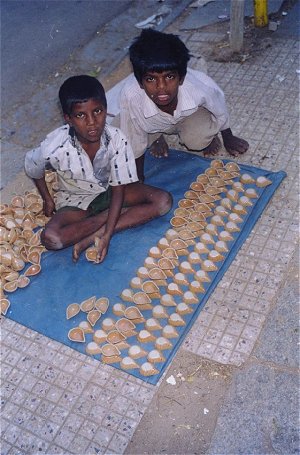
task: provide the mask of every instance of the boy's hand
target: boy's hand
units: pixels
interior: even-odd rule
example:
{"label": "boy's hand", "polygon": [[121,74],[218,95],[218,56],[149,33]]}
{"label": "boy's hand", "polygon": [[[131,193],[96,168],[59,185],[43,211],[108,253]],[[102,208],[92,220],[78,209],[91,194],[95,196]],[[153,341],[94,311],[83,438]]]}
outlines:
{"label": "boy's hand", "polygon": [[169,149],[167,142],[165,140],[163,135],[161,135],[157,140],[152,143],[149,150],[150,150],[150,154],[157,158],[168,157],[168,153]]}
{"label": "boy's hand", "polygon": [[238,156],[239,154],[243,154],[248,150],[249,146],[248,142],[247,141],[232,134],[231,129],[229,129],[221,132],[224,146],[226,150],[230,155],[234,156]]}
{"label": "boy's hand", "polygon": [[51,197],[51,199],[44,200],[44,213],[46,217],[51,217],[55,211],[55,206],[54,202]]}
{"label": "boy's hand", "polygon": [[97,256],[95,262],[98,263],[102,263],[108,251],[110,240],[108,237],[104,236],[100,238],[99,237],[95,237],[95,247],[97,250]]}

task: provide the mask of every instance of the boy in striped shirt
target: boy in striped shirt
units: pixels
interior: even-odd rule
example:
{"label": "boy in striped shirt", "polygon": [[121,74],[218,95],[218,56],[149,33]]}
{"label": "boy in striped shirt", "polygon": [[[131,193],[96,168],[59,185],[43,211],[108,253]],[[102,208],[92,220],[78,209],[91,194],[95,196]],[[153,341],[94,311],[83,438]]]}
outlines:
{"label": "boy in striped shirt", "polygon": [[[97,239],[98,256],[96,262],[102,262],[107,253],[111,237],[114,233],[149,221],[168,212],[172,204],[172,199],[169,193],[157,188],[139,183],[136,171],[135,159],[131,147],[123,133],[118,128],[106,125],[107,102],[103,87],[97,79],[86,75],[71,77],[64,82],[59,91],[59,97],[66,125],[61,126],[49,134],[40,146],[28,152],[25,159],[25,168],[27,175],[33,179],[43,199],[45,215],[50,218],[41,236],[42,242],[48,250],[57,250],[73,245],[73,260],[77,261],[81,252]],[[54,169],[58,177],[58,190],[54,201],[48,190],[45,178],[46,168]]]}

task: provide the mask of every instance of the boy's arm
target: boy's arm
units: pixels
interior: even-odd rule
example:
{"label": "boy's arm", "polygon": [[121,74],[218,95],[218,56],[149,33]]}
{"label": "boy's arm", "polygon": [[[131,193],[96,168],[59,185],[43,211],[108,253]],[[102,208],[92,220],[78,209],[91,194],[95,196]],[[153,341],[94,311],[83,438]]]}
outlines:
{"label": "boy's arm", "polygon": [[117,186],[112,186],[112,195],[109,209],[107,221],[105,227],[105,231],[103,235],[100,239],[97,239],[97,248],[98,250],[97,261],[102,262],[106,255],[108,250],[109,244],[120,215],[123,203],[125,191],[125,185],[119,185]]}
{"label": "boy's arm", "polygon": [[44,208],[44,214],[48,217],[52,216],[52,215],[55,210],[55,205],[52,197],[49,192],[45,179],[45,177],[42,177],[38,179],[33,178],[33,180],[43,200]]}

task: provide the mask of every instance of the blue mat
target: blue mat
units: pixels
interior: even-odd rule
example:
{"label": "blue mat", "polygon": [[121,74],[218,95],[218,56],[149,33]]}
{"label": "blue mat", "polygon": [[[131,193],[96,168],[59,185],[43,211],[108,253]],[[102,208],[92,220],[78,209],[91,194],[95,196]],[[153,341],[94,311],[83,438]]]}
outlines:
{"label": "blue mat", "polygon": [[[116,234],[112,240],[108,254],[103,264],[96,265],[87,261],[84,253],[76,265],[71,261],[72,247],[58,252],[46,252],[42,258],[42,272],[31,279],[30,285],[9,295],[11,305],[7,317],[25,326],[84,353],[87,343],[93,339],[91,334],[86,334],[86,343],[76,343],[68,339],[68,331],[87,317],[82,311],[72,319],[66,320],[66,309],[68,305],[75,302],[79,303],[94,295],[98,298],[104,296],[111,302],[108,311],[96,324],[94,329],[101,328],[101,319],[108,317],[118,319],[112,312],[113,304],[121,302],[120,294],[124,288],[130,288],[130,280],[136,275],[137,269],[143,265],[150,248],[156,245],[170,227],[170,221],[174,211],[178,206],[178,201],[183,198],[191,183],[210,166],[211,160],[172,149],[167,160],[157,160],[148,155],[146,161],[146,182],[165,189],[172,193],[174,201],[173,209],[169,214],[145,225]],[[205,303],[232,261],[264,209],[266,205],[285,176],[284,172],[271,172],[250,166],[240,165],[241,173],[247,173],[254,177],[264,175],[273,182],[265,188],[256,188],[260,198],[253,200],[254,205],[250,208],[241,225],[241,231],[233,234],[235,239],[228,243],[230,249],[216,272],[209,272],[211,283],[204,283],[206,293],[198,294],[200,303],[192,306],[194,312],[183,317],[186,326],[176,327],[179,337],[171,340],[172,348],[162,351],[165,361],[154,364],[158,374],[144,377],[139,368],[125,371],[152,384],[156,384],[173,357]],[[127,340],[130,345],[139,345],[148,352],[155,348],[154,343],[139,343],[134,335]],[[143,311],[144,318],[152,317],[152,310]],[[145,327],[142,322],[136,326],[137,333]],[[140,365],[147,361],[145,357],[135,361]],[[165,307],[169,314],[174,311],[174,307]],[[158,320],[163,325],[167,324],[167,318]],[[152,333],[157,337],[161,336],[161,330]],[[127,350],[122,351],[122,357],[127,356]],[[116,363],[111,365],[120,369],[120,364]],[[175,299],[177,303],[182,300],[177,295]],[[101,361],[101,354],[94,356]],[[127,301],[126,306],[135,305]],[[160,304],[159,299],[152,304]],[[161,289],[162,294],[167,291]],[[193,247],[188,248],[193,252]]]}

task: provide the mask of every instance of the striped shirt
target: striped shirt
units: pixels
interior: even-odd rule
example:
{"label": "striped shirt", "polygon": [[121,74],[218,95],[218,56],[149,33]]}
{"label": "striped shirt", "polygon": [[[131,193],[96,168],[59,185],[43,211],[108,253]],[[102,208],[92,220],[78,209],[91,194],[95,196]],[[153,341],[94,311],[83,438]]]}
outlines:
{"label": "striped shirt", "polygon": [[136,158],[142,155],[147,147],[148,143],[148,134],[157,133],[168,133],[179,122],[197,111],[199,107],[204,107],[214,115],[216,119],[219,131],[229,128],[229,117],[223,92],[217,84],[208,76],[205,73],[188,68],[183,84],[179,86],[177,107],[173,115],[161,111],[147,95],[145,91],[141,88],[133,75],[129,76],[126,83],[121,92],[120,97],[120,128],[129,139]]}
{"label": "striped shirt", "polygon": [[114,186],[132,183],[138,180],[136,170],[135,161],[131,147],[124,135],[118,128],[106,125],[100,141],[101,145],[92,162],[68,125],[64,125],[49,134],[39,147],[27,152],[25,159],[25,170],[28,176],[35,179],[39,179],[43,177],[47,168],[53,169],[57,172],[59,188],[55,197],[56,209],[66,206],[73,206],[86,209],[96,196],[107,190],[109,186]]}

